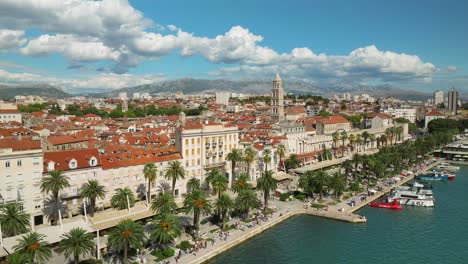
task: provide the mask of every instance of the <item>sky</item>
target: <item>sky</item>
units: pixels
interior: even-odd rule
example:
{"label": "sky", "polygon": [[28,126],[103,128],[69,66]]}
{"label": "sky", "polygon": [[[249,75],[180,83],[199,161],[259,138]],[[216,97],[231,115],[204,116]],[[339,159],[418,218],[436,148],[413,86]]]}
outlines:
{"label": "sky", "polygon": [[234,1],[206,0],[191,1],[125,0],[0,0],[0,83],[11,84],[50,83],[67,89],[96,88],[114,89],[185,77],[211,79],[273,78],[277,71],[285,79],[302,79],[319,86],[380,85],[384,84],[390,87],[423,91],[446,90],[453,86],[460,91],[468,91],[468,37],[466,33],[468,1],[442,0],[438,1],[322,0],[238,0]]}

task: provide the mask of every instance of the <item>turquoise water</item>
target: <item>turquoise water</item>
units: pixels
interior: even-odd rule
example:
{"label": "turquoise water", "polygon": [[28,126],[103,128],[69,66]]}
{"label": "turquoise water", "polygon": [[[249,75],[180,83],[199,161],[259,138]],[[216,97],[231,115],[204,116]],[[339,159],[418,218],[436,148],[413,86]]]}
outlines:
{"label": "turquoise water", "polygon": [[366,207],[358,212],[368,218],[368,224],[352,224],[310,216],[299,216],[290,219],[210,261],[211,264],[220,264],[241,263],[245,264],[274,263],[351,263],[361,264],[372,262],[382,264],[409,263],[413,264],[420,263],[468,263],[468,167],[462,167],[453,182],[438,182],[433,184],[433,190],[436,200],[436,206],[432,208],[405,207],[399,211]]}

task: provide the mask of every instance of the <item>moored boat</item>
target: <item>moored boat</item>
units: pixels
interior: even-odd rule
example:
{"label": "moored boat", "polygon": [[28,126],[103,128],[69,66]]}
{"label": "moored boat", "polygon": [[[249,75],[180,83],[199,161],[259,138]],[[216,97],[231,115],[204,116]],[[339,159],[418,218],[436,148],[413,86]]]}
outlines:
{"label": "moored boat", "polygon": [[428,174],[419,175],[417,178],[417,179],[425,181],[443,181],[448,180],[449,177],[447,172],[442,171],[438,170],[434,170],[434,171]]}
{"label": "moored boat", "polygon": [[393,202],[371,202],[368,204],[372,207],[382,208],[391,209],[401,209],[403,208],[399,203],[397,200],[393,200]]}
{"label": "moored boat", "polygon": [[392,190],[387,198],[388,202],[398,201],[402,205],[407,205],[427,207],[433,207],[435,203],[435,199],[434,199],[432,191],[427,189],[424,189],[422,184],[415,182],[412,187],[407,186],[403,186],[397,187]]}
{"label": "moored boat", "polygon": [[451,172],[455,172],[461,169],[459,168],[461,167],[451,165],[448,163],[443,163],[437,166],[438,170],[439,169],[447,170]]}

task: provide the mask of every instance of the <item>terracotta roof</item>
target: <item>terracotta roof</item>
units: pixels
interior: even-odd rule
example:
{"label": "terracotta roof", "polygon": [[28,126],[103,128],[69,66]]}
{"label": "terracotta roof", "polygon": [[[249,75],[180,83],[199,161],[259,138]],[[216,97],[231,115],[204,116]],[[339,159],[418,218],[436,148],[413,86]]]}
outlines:
{"label": "terracotta roof", "polygon": [[173,160],[178,160],[183,158],[179,153],[175,153],[167,155],[163,155],[157,156],[152,153],[144,152],[137,152],[133,151],[128,153],[114,154],[110,154],[102,155],[101,157],[103,169],[111,169],[120,167],[124,167],[142,165],[149,163],[161,162]]}
{"label": "terracotta roof", "polygon": [[426,116],[444,116],[444,114],[436,110],[432,110],[432,111],[426,114]]}
{"label": "terracotta roof", "polygon": [[5,113],[20,114],[21,112],[19,110],[15,109],[0,109],[0,113]]}
{"label": "terracotta roof", "polygon": [[[45,152],[44,155],[44,172],[48,172],[48,166],[49,162],[53,161],[55,163],[54,170],[66,171],[71,169],[69,166],[69,162],[74,159],[77,163],[77,167],[72,169],[81,169],[99,166],[102,166],[101,161],[98,149],[94,148],[89,149],[69,150],[65,151]],[[89,160],[94,157],[96,160],[96,166],[91,166]]]}
{"label": "terracotta roof", "polygon": [[343,117],[338,115],[334,115],[326,118],[321,118],[316,121],[324,124],[328,124],[345,123],[349,123],[350,121]]}
{"label": "terracotta roof", "polygon": [[6,138],[0,139],[0,149],[3,148],[10,148],[14,150],[15,151],[26,150],[41,149],[41,144],[40,140],[34,140],[33,141],[31,137],[22,137],[21,139],[17,138]]}
{"label": "terracotta roof", "polygon": [[89,118],[87,117],[92,118],[99,117],[100,119],[100,116],[92,113],[89,113],[83,116],[86,118]]}
{"label": "terracotta roof", "polygon": [[73,143],[85,141],[87,140],[81,137],[65,136],[53,136],[55,137],[50,137],[47,139],[49,143],[50,143],[53,145],[57,145]]}
{"label": "terracotta roof", "polygon": [[372,113],[368,115],[368,118],[373,118],[378,116],[379,117],[383,119],[388,119],[393,118],[389,115],[384,113]]}

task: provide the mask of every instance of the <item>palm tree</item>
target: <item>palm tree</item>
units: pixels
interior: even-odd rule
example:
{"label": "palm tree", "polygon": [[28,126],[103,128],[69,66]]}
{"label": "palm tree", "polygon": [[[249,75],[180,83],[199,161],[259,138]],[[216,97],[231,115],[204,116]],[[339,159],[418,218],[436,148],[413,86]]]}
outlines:
{"label": "palm tree", "polygon": [[285,163],[287,171],[286,172],[290,170],[290,169],[294,169],[299,167],[300,165],[301,167],[301,161],[297,156],[296,154],[290,154],[290,155],[286,161]]}
{"label": "palm tree", "polygon": [[254,191],[250,190],[242,190],[238,195],[235,200],[235,206],[244,216],[244,218],[247,217],[249,210],[255,208],[259,208],[260,206],[260,202],[256,195]]}
{"label": "palm tree", "polygon": [[371,142],[371,151],[374,147],[374,142],[376,141],[376,137],[375,134],[370,134],[369,139],[370,144]]}
{"label": "palm tree", "polygon": [[177,208],[177,204],[176,204],[174,196],[170,193],[165,192],[167,193],[159,193],[159,195],[152,201],[151,208],[152,209],[154,213],[163,214],[168,214],[174,212]]}
{"label": "palm tree", "polygon": [[155,241],[161,244],[166,244],[178,237],[183,233],[180,227],[180,222],[179,218],[174,215],[170,214],[162,214],[155,217],[151,222],[151,229],[150,238]]}
{"label": "palm tree", "polygon": [[62,254],[67,258],[73,256],[74,263],[78,264],[80,256],[85,256],[94,250],[95,245],[94,242],[94,234],[90,233],[83,229],[78,227],[72,229],[67,233],[66,233],[61,236],[61,240],[55,250],[57,253]]}
{"label": "palm tree", "polygon": [[88,182],[82,185],[80,192],[80,195],[85,198],[89,199],[90,203],[90,216],[94,216],[96,201],[99,197],[99,199],[103,199],[104,198],[106,193],[105,188],[104,186],[99,184],[98,180],[88,180]]}
{"label": "palm tree", "polygon": [[362,138],[361,134],[357,134],[355,140],[356,146],[357,144],[356,148],[359,150],[357,151],[361,151],[361,145],[363,141]]}
{"label": "palm tree", "polygon": [[250,189],[252,188],[252,186],[249,182],[249,176],[245,173],[241,173],[237,179],[238,180],[234,181],[231,188],[233,192],[238,193],[243,190]]}
{"label": "palm tree", "polygon": [[340,139],[340,135],[338,131],[336,131],[332,133],[333,147],[335,150],[337,147],[337,143]]}
{"label": "palm tree", "polygon": [[337,173],[334,173],[330,180],[330,189],[331,187],[334,191],[335,197],[338,198],[339,198],[345,189],[346,187],[346,181],[344,176],[340,173],[336,172]]}
{"label": "palm tree", "polygon": [[144,245],[145,239],[145,234],[143,226],[137,223],[130,219],[126,219],[121,221],[113,228],[108,237],[108,246],[113,249],[117,250],[119,252],[123,250],[123,263],[128,263],[128,250],[132,248],[136,249],[140,249]]}
{"label": "palm tree", "polygon": [[156,181],[157,177],[157,173],[158,169],[156,165],[153,163],[148,163],[146,164],[145,164],[143,172],[144,172],[144,176],[148,181],[148,182],[147,201],[150,202],[151,200],[151,184]]}
{"label": "palm tree", "polygon": [[225,177],[218,168],[213,168],[208,174],[205,180],[208,185],[212,188],[214,192],[218,194],[218,198],[221,194],[221,193],[227,190],[227,182]]}
{"label": "palm tree", "polygon": [[344,129],[341,133],[340,138],[342,141],[342,157],[344,157],[345,143],[348,138],[348,135],[346,131]]}
{"label": "palm tree", "polygon": [[263,161],[265,165],[265,172],[267,172],[267,169],[268,165],[271,161],[271,150],[269,149],[265,149],[263,153]]}
{"label": "palm tree", "polygon": [[[119,188],[116,190],[116,194],[111,198],[111,206],[120,210],[127,209],[129,209],[128,206],[133,207],[135,203],[135,198],[134,194],[130,188],[126,187],[124,188]],[[128,196],[128,201],[127,199]]]}
{"label": "palm tree", "polygon": [[194,190],[199,189],[201,188],[201,184],[200,180],[194,177],[192,178],[190,178],[187,183],[187,187],[189,191],[193,191]]}
{"label": "palm tree", "polygon": [[250,147],[247,147],[244,151],[244,155],[243,159],[247,166],[247,174],[250,175],[251,164],[255,161],[256,153],[254,149]]}
{"label": "palm tree", "polygon": [[25,235],[18,239],[18,244],[13,247],[17,254],[25,255],[28,260],[29,261],[25,263],[47,263],[52,254],[50,247],[46,243],[44,239],[45,235],[36,232],[32,232]]}
{"label": "palm tree", "polygon": [[[385,133],[385,135],[388,142],[388,139],[390,139],[390,144],[392,144],[393,132],[393,127],[389,128],[387,128],[384,133]],[[387,141],[386,144],[387,146]]]}
{"label": "palm tree", "polygon": [[395,133],[397,136],[398,141],[402,141],[403,139],[402,140],[403,134],[403,127],[399,126],[395,128]]}
{"label": "palm tree", "polygon": [[356,138],[354,134],[350,134],[348,137],[349,144],[351,148],[351,152],[354,152],[354,145]]}
{"label": "palm tree", "polygon": [[363,141],[364,147],[365,149],[363,150],[367,151],[367,146],[368,140],[370,136],[369,132],[365,131],[361,134],[361,136]]}
{"label": "palm tree", "polygon": [[[278,155],[280,159],[280,164],[282,160],[285,156],[286,152],[286,148],[284,144],[279,144],[277,148],[277,152],[276,152]],[[284,170],[286,171],[284,163],[283,164]]]}
{"label": "palm tree", "polygon": [[[235,174],[235,171],[237,163],[243,160],[243,158],[239,150],[235,149],[232,149],[230,153],[227,154],[226,159],[227,160],[231,162],[231,176],[234,181],[236,178],[234,172]],[[229,181],[230,183],[233,181]]]}
{"label": "palm tree", "polygon": [[188,214],[193,212],[194,216],[194,220],[193,223],[195,227],[195,238],[198,238],[200,214],[203,213],[209,213],[211,210],[211,204],[209,200],[207,198],[204,193],[199,190],[195,190],[186,194],[186,196],[184,200],[184,206]]}
{"label": "palm tree", "polygon": [[323,192],[325,188],[328,184],[329,178],[329,176],[325,171],[321,170],[316,173],[314,179],[313,177],[313,181],[315,188],[315,192],[319,193],[320,199],[321,201],[323,197]]}
{"label": "palm tree", "polygon": [[[50,192],[52,193],[53,200],[55,203],[55,208],[59,208],[60,203],[59,198],[59,192],[62,190],[71,186],[68,180],[68,179],[69,178],[62,174],[62,171],[51,171],[49,175],[47,175],[42,178],[40,186],[41,192],[46,194]],[[57,216],[56,214],[52,214],[52,220],[53,224],[57,224]]]}
{"label": "palm tree", "polygon": [[275,191],[277,187],[277,180],[273,178],[273,171],[270,170],[262,174],[262,178],[261,176],[257,181],[257,188],[258,188],[263,191],[264,197],[264,211],[266,211],[268,207],[268,200],[270,195],[270,191]]}
{"label": "palm tree", "polygon": [[298,182],[300,189],[301,187],[303,191],[308,194],[309,197],[313,197],[314,195],[314,191],[315,189],[313,179],[315,176],[315,172],[313,171],[308,170],[299,178],[299,182]]}
{"label": "palm tree", "polygon": [[220,212],[222,223],[222,229],[226,228],[225,227],[225,221],[227,213],[234,208],[234,202],[228,194],[223,194],[216,200],[215,204],[215,208]]}
{"label": "palm tree", "polygon": [[172,181],[172,193],[175,197],[175,189],[176,181],[185,178],[185,170],[182,165],[180,161],[171,161],[168,165],[168,167],[166,168],[164,177],[168,180]]}
{"label": "palm tree", "polygon": [[11,203],[0,206],[0,224],[2,231],[5,236],[14,236],[25,233],[29,231],[30,225],[30,215],[26,212],[21,209],[17,203]]}
{"label": "palm tree", "polygon": [[20,264],[31,263],[27,255],[22,254],[22,253],[18,251],[13,253],[9,255],[8,255],[6,264],[7,263],[10,264]]}
{"label": "palm tree", "polygon": [[213,180],[211,183],[213,191],[218,194],[218,197],[220,197],[223,192],[227,190],[227,181],[225,176],[221,174],[218,174]]}

